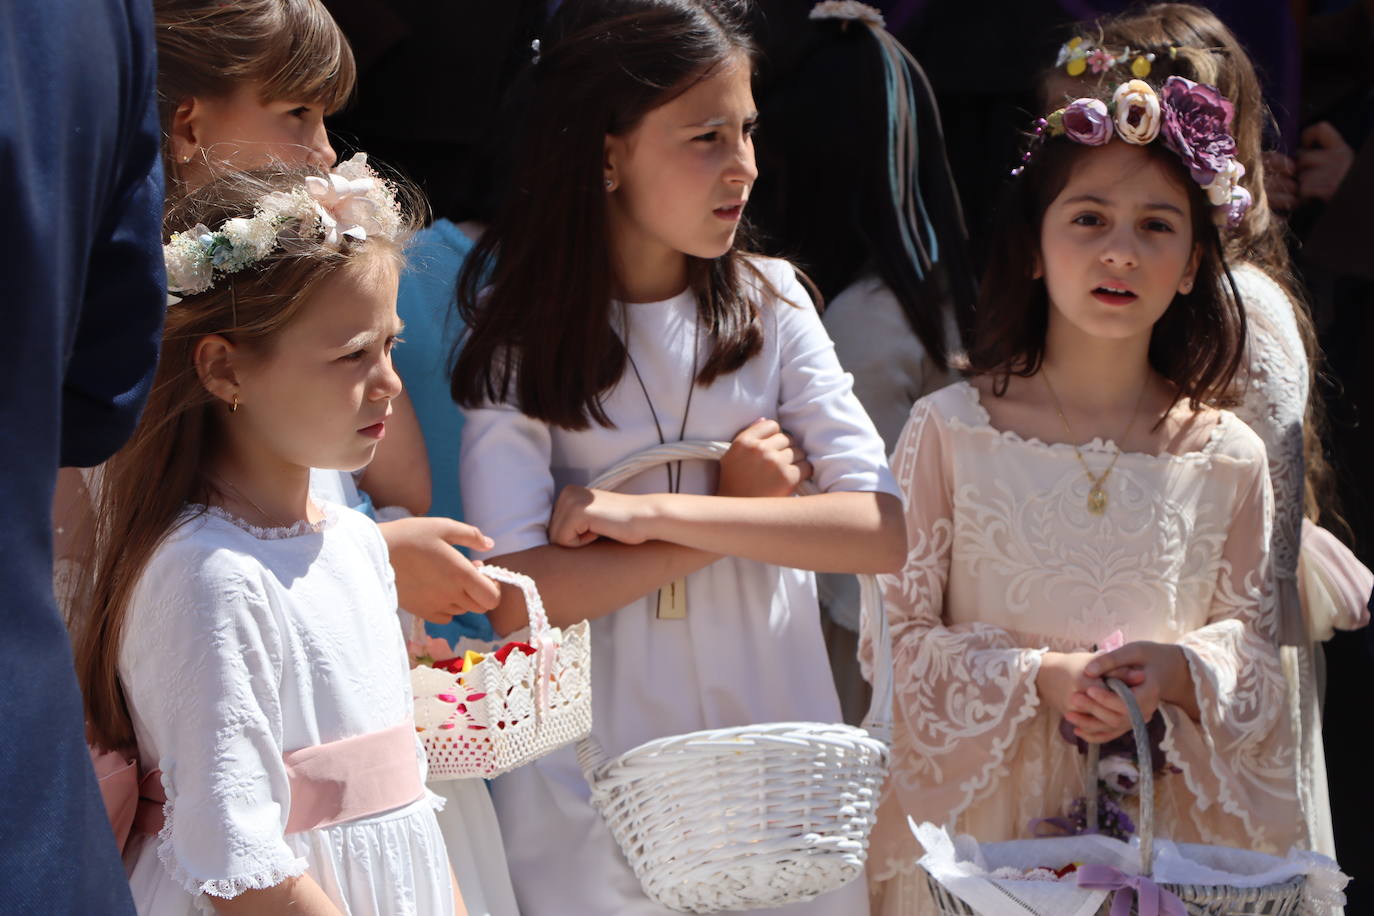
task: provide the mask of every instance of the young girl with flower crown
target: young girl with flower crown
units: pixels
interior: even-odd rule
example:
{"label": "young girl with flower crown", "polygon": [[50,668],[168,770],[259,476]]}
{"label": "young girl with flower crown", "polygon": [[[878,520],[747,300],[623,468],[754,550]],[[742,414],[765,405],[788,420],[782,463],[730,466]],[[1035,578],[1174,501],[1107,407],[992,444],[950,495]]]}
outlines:
{"label": "young girl with flower crown", "polygon": [[[1156,82],[1173,74],[1216,86],[1234,105],[1235,159],[1244,169],[1239,181],[1254,202],[1225,241],[1229,268],[1246,315],[1247,336],[1234,411],[1264,441],[1276,508],[1270,539],[1281,655],[1298,729],[1300,797],[1307,834],[1301,845],[1331,855],[1334,851],[1322,734],[1322,712],[1318,703],[1321,653],[1317,646],[1337,629],[1355,628],[1367,620],[1368,583],[1338,615],[1336,605],[1302,589],[1319,562],[1313,545],[1330,546],[1332,537],[1313,523],[1329,510],[1331,477],[1321,441],[1322,403],[1314,381],[1320,361],[1313,322],[1292,271],[1284,225],[1268,205],[1261,143],[1269,121],[1255,68],[1238,39],[1213,12],[1192,4],[1158,3],[1078,26],[1058,65],[1041,79],[1044,92],[1061,103],[1082,94],[1083,84],[1115,84],[1144,68]],[[1095,54],[1106,65],[1100,73],[1074,63]]]}
{"label": "young girl with flower crown", "polygon": [[[460,304],[470,331],[456,364],[452,391],[465,409],[462,486],[467,517],[492,537],[499,562],[534,576],[555,625],[589,619],[594,636],[593,734],[612,757],[651,739],[703,729],[776,721],[840,721],[820,629],[812,570],[871,572],[895,569],[904,554],[899,508],[878,435],[852,393],[817,315],[790,264],[744,255],[738,227],[754,181],[752,51],[740,19],[745,5],[716,0],[589,0],[562,5],[542,39],[530,112],[514,166],[513,195],[470,256],[460,280]],[[568,748],[497,780],[493,789],[521,911],[528,916],[669,913],[648,899],[589,799],[574,753]],[[681,439],[735,440],[721,467],[689,461],[640,473],[620,494],[586,488],[599,473],[647,447]],[[865,892],[857,882],[786,912],[863,914]],[[507,591],[491,619],[501,633],[525,625],[520,596]],[[810,474],[823,493],[791,499],[793,486]]]}
{"label": "young girl with flower crown", "polygon": [[[157,0],[153,5],[158,51],[158,83],[169,201],[231,169],[259,168],[269,164],[331,166],[337,158],[323,122],[354,93],[354,59],[343,34],[320,0],[245,0],[230,4],[204,0]],[[484,612],[495,604],[497,591],[451,544],[479,548],[486,544],[479,532],[451,518],[394,519],[382,523],[404,608],[435,623],[447,623],[457,612]],[[392,430],[375,458],[359,476],[317,469],[311,480],[320,495],[372,512],[372,507],[399,507],[422,517],[430,505],[429,470],[418,422],[405,394],[396,401]],[[69,471],[58,490],[58,557],[78,563],[83,552],[89,498],[75,471]],[[71,562],[61,564],[61,579],[76,573]]]}
{"label": "young girl with flower crown", "polygon": [[[1077,742],[1107,743],[1130,731],[1124,703],[1102,683],[1107,676],[1126,681],[1159,738],[1156,822],[1171,839],[1283,851],[1302,834],[1294,778],[1295,752],[1278,654],[1269,553],[1272,502],[1263,443],[1233,415],[1212,405],[1229,391],[1245,341],[1245,317],[1228,277],[1222,237],[1244,216],[1248,199],[1237,185],[1230,105],[1214,88],[1173,76],[1159,88],[1134,78],[1101,97],[1080,98],[1038,123],[1038,139],[1010,185],[978,307],[968,379],[916,402],[892,459],[906,498],[909,554],[900,575],[882,577],[898,672],[893,762],[870,852],[869,877],[880,913],[935,912],[916,865],[919,854],[907,816],[991,841],[1030,836],[1049,818],[1072,821],[1083,780]],[[1102,809],[1135,816],[1135,798],[1112,796]]]}
{"label": "young girl with flower crown", "polygon": [[147,409],[130,443],[106,464],[98,494],[94,578],[76,653],[92,736],[101,747],[133,751],[141,780],[128,863],[139,913],[445,914],[462,912],[424,778],[424,755],[414,734],[406,655],[396,617],[396,592],[381,534],[366,516],[310,496],[311,468],[350,470],[366,465],[384,435],[400,383],[390,364],[400,327],[394,308],[400,253],[413,218],[358,156],[329,175],[310,169],[226,174],[191,192],[170,209],[167,253],[169,288],[182,298],[168,309],[163,353]]}

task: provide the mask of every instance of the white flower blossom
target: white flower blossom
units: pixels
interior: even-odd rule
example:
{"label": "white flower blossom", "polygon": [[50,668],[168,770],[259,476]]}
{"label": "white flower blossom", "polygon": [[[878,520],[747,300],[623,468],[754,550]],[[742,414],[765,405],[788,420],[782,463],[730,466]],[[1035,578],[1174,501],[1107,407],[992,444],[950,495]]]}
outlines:
{"label": "white flower blossom", "polygon": [[1153,141],[1159,133],[1161,122],[1161,111],[1159,99],[1154,89],[1141,79],[1132,79],[1120,85],[1113,95],[1117,133],[1124,141],[1137,145],[1145,145]]}

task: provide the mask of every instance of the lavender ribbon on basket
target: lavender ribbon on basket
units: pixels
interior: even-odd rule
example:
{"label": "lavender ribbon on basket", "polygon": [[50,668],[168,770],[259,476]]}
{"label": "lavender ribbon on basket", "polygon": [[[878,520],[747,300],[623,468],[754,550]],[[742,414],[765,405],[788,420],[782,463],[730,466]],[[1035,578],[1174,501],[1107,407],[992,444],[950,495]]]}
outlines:
{"label": "lavender ribbon on basket", "polygon": [[1082,889],[1115,891],[1109,916],[1131,916],[1132,896],[1135,900],[1139,916],[1189,916],[1181,899],[1146,876],[1127,874],[1111,866],[1091,864],[1080,866],[1077,872],[1077,884]]}

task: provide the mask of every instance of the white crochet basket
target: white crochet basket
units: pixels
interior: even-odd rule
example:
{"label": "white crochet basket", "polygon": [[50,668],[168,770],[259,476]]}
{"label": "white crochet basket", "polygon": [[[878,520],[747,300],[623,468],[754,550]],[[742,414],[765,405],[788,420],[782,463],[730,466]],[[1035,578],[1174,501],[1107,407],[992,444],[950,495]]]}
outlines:
{"label": "white crochet basket", "polygon": [[[417,729],[427,753],[429,779],[490,778],[508,772],[589,734],[592,723],[589,625],[583,621],[565,629],[551,628],[538,591],[530,577],[488,564],[478,569],[491,579],[516,586],[522,591],[530,621],[529,643],[536,649],[533,655],[512,651],[503,664],[490,657],[461,675],[423,665],[410,669]],[[493,652],[501,643],[482,647]]]}
{"label": "white crochet basket", "polygon": [[[892,696],[890,648],[880,592],[873,576],[860,577],[864,612],[875,616],[877,685],[863,727],[813,722],[785,722],[710,730],[650,741],[609,761],[593,736],[579,742],[578,759],[591,789],[591,803],[600,812],[649,897],[666,908],[695,913],[775,907],[816,897],[861,876],[889,755]],[[594,488],[613,489],[646,468],[683,459],[719,459],[729,447],[726,443],[689,441],[652,448],[629,458],[591,483]]]}

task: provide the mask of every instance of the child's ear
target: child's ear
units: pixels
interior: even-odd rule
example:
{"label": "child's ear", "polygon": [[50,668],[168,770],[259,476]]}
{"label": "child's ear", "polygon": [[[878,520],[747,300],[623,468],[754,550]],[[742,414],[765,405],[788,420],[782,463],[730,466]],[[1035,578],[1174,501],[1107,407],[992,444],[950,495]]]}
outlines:
{"label": "child's ear", "polygon": [[1179,294],[1188,295],[1193,289],[1202,254],[1202,245],[1195,245],[1178,287]]}
{"label": "child's ear", "polygon": [[200,122],[203,104],[193,96],[182,101],[173,112],[169,129],[169,138],[172,156],[177,163],[186,164],[194,157],[201,147]]}
{"label": "child's ear", "polygon": [[608,133],[605,137],[603,161],[603,187],[608,192],[613,191],[620,185],[619,167],[625,153],[623,140]]}
{"label": "child's ear", "polygon": [[192,355],[199,381],[211,395],[228,405],[236,406],[240,395],[240,383],[235,365],[240,361],[240,352],[234,343],[217,333],[200,338]]}

